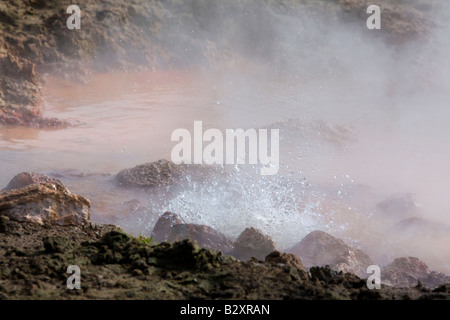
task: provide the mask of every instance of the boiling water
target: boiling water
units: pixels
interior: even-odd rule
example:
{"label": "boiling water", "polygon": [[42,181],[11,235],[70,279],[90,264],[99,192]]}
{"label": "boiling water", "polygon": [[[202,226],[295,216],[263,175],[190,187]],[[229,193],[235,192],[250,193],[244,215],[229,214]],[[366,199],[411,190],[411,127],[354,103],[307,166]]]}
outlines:
{"label": "boiling water", "polygon": [[[318,229],[327,231],[366,251],[379,264],[389,263],[396,256],[412,255],[417,256],[439,271],[450,273],[448,235],[390,234],[391,220],[374,214],[375,203],[394,193],[415,193],[420,203],[422,217],[443,224],[448,222],[448,192],[450,149],[448,142],[448,94],[432,93],[433,106],[428,105],[428,96],[397,96],[388,90],[372,90],[370,84],[361,84],[346,78],[310,79],[271,74],[245,67],[232,71],[172,71],[104,74],[93,76],[87,84],[77,84],[49,77],[44,86],[45,116],[68,120],[75,125],[63,130],[41,130],[29,128],[0,128],[0,185],[6,185],[15,174],[24,171],[42,172],[61,179],[72,192],[88,197],[92,203],[92,221],[119,224],[128,232],[149,234],[159,215],[168,210],[178,213],[184,221],[210,225],[234,239],[246,227],[256,227],[273,237],[280,249],[285,249],[299,241],[309,232]],[[170,153],[175,143],[170,141],[171,133],[178,128],[192,129],[195,120],[202,120],[205,128],[270,128],[280,128],[280,171],[275,176],[260,176],[252,165],[224,166],[222,173],[204,181],[186,180],[184,187],[143,190],[126,189],[116,185],[114,175],[120,170],[160,159],[170,159]]]}

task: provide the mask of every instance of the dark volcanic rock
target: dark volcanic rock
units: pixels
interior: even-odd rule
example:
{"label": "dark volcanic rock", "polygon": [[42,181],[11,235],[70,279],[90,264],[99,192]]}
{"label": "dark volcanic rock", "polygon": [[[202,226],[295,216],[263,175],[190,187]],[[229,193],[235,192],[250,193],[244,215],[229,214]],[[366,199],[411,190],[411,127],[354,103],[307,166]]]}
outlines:
{"label": "dark volcanic rock", "polygon": [[253,257],[259,260],[264,260],[265,257],[270,253],[277,250],[275,244],[272,239],[268,236],[264,235],[261,231],[255,228],[251,227],[244,230],[237,239],[234,244],[234,249],[232,255],[241,260],[245,261],[250,259]]}
{"label": "dark volcanic rock", "polygon": [[162,242],[168,240],[169,235],[171,232],[173,226],[176,225],[181,224],[183,223],[176,213],[166,212],[157,220],[157,221],[152,232],[153,240],[157,241],[158,242]]}
{"label": "dark volcanic rock", "polygon": [[60,184],[46,183],[41,184],[32,184],[23,188],[0,192],[0,215],[4,215],[15,221],[32,221],[40,224],[75,225],[83,224],[89,221],[90,217],[90,202],[86,198],[70,193],[70,191]]}
{"label": "dark volcanic rock", "polygon": [[368,274],[366,272],[368,266],[373,265],[371,258],[361,250],[353,248],[344,243],[341,239],[336,238],[325,232],[321,231],[313,231],[306,236],[297,244],[288,250],[289,253],[292,253],[299,257],[305,267],[309,268],[313,266],[322,266],[329,265],[332,269],[355,274],[362,278],[367,278]]}
{"label": "dark volcanic rock", "polygon": [[195,240],[202,247],[219,251],[226,253],[232,252],[233,245],[232,241],[225,236],[221,233],[211,227],[206,225],[192,224],[174,224],[172,228],[167,240],[170,242],[178,241],[186,239]]}
{"label": "dark volcanic rock", "polygon": [[382,283],[396,287],[415,287],[419,282],[425,287],[432,288],[450,282],[450,277],[444,274],[430,270],[428,266],[424,262],[417,258],[413,257],[404,257],[396,259],[390,264],[382,269],[381,278]]}
{"label": "dark volcanic rock", "polygon": [[33,184],[38,184],[49,183],[63,185],[61,181],[56,179],[51,178],[43,174],[39,173],[22,172],[22,173],[17,174],[8,184],[3,190],[3,191],[8,190],[26,187],[27,186]]}

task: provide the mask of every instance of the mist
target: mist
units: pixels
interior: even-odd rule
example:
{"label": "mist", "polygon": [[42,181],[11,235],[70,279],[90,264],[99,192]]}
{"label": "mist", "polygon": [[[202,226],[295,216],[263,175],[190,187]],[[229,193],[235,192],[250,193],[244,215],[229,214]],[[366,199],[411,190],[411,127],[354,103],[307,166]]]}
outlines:
{"label": "mist", "polygon": [[[127,36],[153,39],[145,46],[132,46],[124,55],[134,66],[147,59],[155,63],[150,73],[109,73],[111,65],[120,65],[122,57],[111,49],[116,44],[100,42],[91,71],[105,72],[84,83],[67,86],[50,76],[43,89],[46,115],[76,121],[76,126],[60,131],[1,129],[4,164],[0,176],[4,185],[16,173],[26,169],[60,174],[68,168],[97,174],[65,180],[70,189],[92,199],[92,221],[120,224],[128,232],[150,234],[159,216],[166,211],[174,211],[186,222],[210,225],[234,240],[246,227],[256,227],[273,238],[279,249],[286,250],[314,230],[324,230],[365,251],[377,264],[384,265],[401,256],[417,256],[435,270],[450,274],[450,221],[448,197],[450,150],[449,102],[450,94],[450,4],[438,0],[424,10],[427,18],[417,22],[428,30],[415,38],[394,36],[391,16],[385,15],[390,7],[387,1],[382,2],[381,30],[367,30],[365,9],[357,15],[340,8],[336,1],[326,1],[316,6],[314,1],[302,1],[302,5],[288,1],[246,1],[226,2],[172,0],[151,9],[155,21],[144,21],[139,12],[128,9],[131,21],[139,27]],[[275,176],[260,176],[258,165],[224,165],[219,174],[200,182],[187,179],[184,186],[151,190],[125,190],[112,184],[113,179],[105,174],[163,158],[168,159],[175,144],[170,139],[172,132],[180,128],[191,130],[195,121],[202,121],[205,129],[280,129],[280,168]],[[104,13],[103,23],[111,23],[110,39],[117,43],[128,40],[116,29],[129,27],[126,22],[108,21],[109,13]],[[126,204],[137,199],[141,204],[138,209],[129,211]],[[82,28],[94,33],[93,23],[84,18]],[[391,210],[380,204],[387,200],[395,208]],[[423,2],[413,1],[412,8]]]}
{"label": "mist", "polygon": [[[277,177],[263,178],[255,176],[251,168],[231,168],[231,175],[192,186],[161,206],[157,205],[153,211],[170,210],[178,213],[187,221],[211,225],[234,238],[247,226],[255,226],[272,236],[281,248],[285,249],[297,242],[310,231],[317,229],[325,230],[363,249],[383,266],[399,255],[416,255],[438,270],[449,273],[450,252],[442,245],[450,240],[448,231],[422,230],[406,227],[400,231],[394,226],[406,218],[418,217],[444,228],[450,225],[447,187],[450,176],[448,168],[450,153],[448,120],[450,115],[448,107],[450,71],[449,25],[444,16],[450,12],[447,3],[445,9],[433,14],[436,22],[426,40],[403,43],[388,43],[377,30],[367,30],[364,20],[305,11],[297,15],[290,15],[271,6],[249,6],[247,10],[239,13],[209,12],[202,21],[206,42],[212,40],[233,50],[231,57],[202,61],[200,65],[211,86],[204,89],[216,93],[218,106],[203,119],[213,127],[248,129],[254,127],[281,128],[281,168]],[[413,212],[391,212],[388,216],[377,213],[376,205],[391,195],[414,194],[418,208]],[[180,59],[198,64],[195,52],[183,51],[180,45]],[[148,224],[150,231],[155,219],[140,221]],[[190,38],[191,30],[179,37]],[[238,32],[228,29],[232,25]]]}

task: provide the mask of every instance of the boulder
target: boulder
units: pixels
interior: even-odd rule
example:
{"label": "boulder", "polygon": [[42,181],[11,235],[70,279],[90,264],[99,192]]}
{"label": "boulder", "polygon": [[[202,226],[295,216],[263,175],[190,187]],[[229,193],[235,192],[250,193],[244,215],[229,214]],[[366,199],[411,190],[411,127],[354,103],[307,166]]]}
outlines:
{"label": "boulder", "polygon": [[117,174],[116,178],[119,185],[127,187],[150,187],[166,185],[177,179],[181,174],[180,168],[171,161],[163,160],[158,160],[158,161],[137,166],[130,169],[124,169]]}
{"label": "boulder", "polygon": [[281,265],[294,268],[305,271],[306,273],[306,270],[303,265],[302,261],[296,256],[292,254],[286,253],[282,253],[278,251],[274,251],[270,253],[270,254],[266,256],[265,261],[267,263],[275,265]]}
{"label": "boulder", "polygon": [[414,194],[410,193],[406,193],[402,194],[394,194],[390,196],[382,201],[376,204],[375,211],[376,213],[392,219],[399,220],[409,218],[418,214],[419,212],[419,207],[416,201]]}
{"label": "boulder", "polygon": [[221,233],[211,227],[206,225],[192,224],[176,224],[172,226],[172,227],[167,239],[169,242],[173,242],[182,240],[186,239],[195,240],[200,246],[204,248],[211,249],[219,251],[226,253],[230,253],[233,248],[233,242]]}
{"label": "boulder", "polygon": [[157,221],[153,229],[152,234],[153,239],[157,242],[162,242],[168,240],[169,235],[171,232],[171,230],[174,225],[178,225],[183,223],[176,213],[169,212],[165,212]]}
{"label": "boulder", "polygon": [[269,236],[265,235],[259,230],[255,228],[251,227],[244,230],[237,239],[234,244],[234,249],[232,255],[240,260],[245,261],[250,259],[253,257],[259,260],[264,260],[267,255],[272,252],[277,250],[274,242]]}
{"label": "boulder", "polygon": [[414,217],[402,220],[394,225],[391,230],[393,232],[403,234],[410,234],[426,236],[444,236],[450,234],[450,226],[442,223],[432,221],[417,217]]}
{"label": "boulder", "polygon": [[185,180],[189,181],[191,180],[202,181],[206,175],[208,175],[218,169],[210,166],[193,165],[193,164],[188,165],[184,164],[177,165],[171,161],[162,159],[157,161],[140,165],[130,169],[125,169],[119,172],[116,176],[116,180],[120,186],[129,187],[147,188],[164,186]]}
{"label": "boulder", "polygon": [[296,256],[292,254],[284,253],[277,251],[273,251],[265,258],[265,262],[269,264],[285,268],[285,270],[289,272],[292,278],[295,279],[309,280],[308,273],[304,267],[300,259]]}
{"label": "boulder", "polygon": [[0,124],[13,124],[11,125],[23,124],[34,117],[40,116],[42,111],[41,100],[41,95],[39,86],[40,82],[40,78],[35,69],[35,64],[25,58],[8,53],[3,53],[0,49],[0,72],[2,76],[0,78]]}
{"label": "boulder", "polygon": [[425,287],[429,288],[433,288],[446,283],[450,283],[450,277],[442,273],[431,271],[425,263],[419,259],[414,257],[403,257],[399,258],[396,258],[393,262],[382,269],[381,274],[381,280],[384,284],[396,287],[410,287],[417,286],[419,282]]}
{"label": "boulder", "polygon": [[47,223],[61,225],[80,225],[89,221],[90,217],[90,202],[84,197],[72,194],[69,190],[60,184],[48,183],[32,184],[23,188],[9,190],[0,192],[0,215],[8,216],[11,220],[20,221],[28,221],[43,224]]}
{"label": "boulder", "polygon": [[59,180],[51,178],[43,174],[39,173],[23,172],[16,175],[8,184],[3,190],[9,190],[26,187],[32,184],[38,184],[49,183],[62,185],[62,182]]}
{"label": "boulder", "polygon": [[219,251],[226,253],[230,253],[232,251],[233,245],[232,241],[222,234],[211,227],[206,225],[192,224],[187,224],[182,221],[176,213],[169,212],[165,212],[157,221],[152,232],[153,239],[157,242],[164,242],[162,241],[173,242],[187,239],[194,240],[202,247]]}
{"label": "boulder", "polygon": [[339,239],[323,231],[313,231],[303,238],[299,243],[286,251],[299,257],[305,267],[309,268],[313,266],[322,266],[329,265],[331,269],[352,273],[362,278],[366,278],[369,276],[366,272],[368,266],[373,265],[371,258],[361,250],[349,246]]}

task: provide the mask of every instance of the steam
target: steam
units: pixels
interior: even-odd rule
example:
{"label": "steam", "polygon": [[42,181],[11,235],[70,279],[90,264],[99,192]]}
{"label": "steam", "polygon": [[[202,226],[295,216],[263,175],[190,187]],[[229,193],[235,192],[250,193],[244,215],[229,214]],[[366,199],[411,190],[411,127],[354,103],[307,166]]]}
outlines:
{"label": "steam", "polygon": [[[177,188],[137,192],[112,187],[104,181],[100,182],[103,193],[92,186],[93,218],[100,220],[101,206],[95,202],[110,203],[107,212],[116,210],[115,215],[101,216],[102,222],[118,223],[135,233],[150,233],[158,216],[167,210],[175,212],[188,222],[210,225],[234,239],[248,226],[256,227],[274,238],[279,248],[283,250],[299,241],[309,232],[317,229],[327,231],[364,250],[380,265],[388,264],[394,257],[412,255],[422,259],[435,270],[450,273],[449,233],[423,232],[407,228],[400,233],[392,229],[401,219],[395,215],[387,218],[374,212],[376,204],[393,194],[414,193],[420,206],[417,215],[422,219],[444,226],[450,225],[448,191],[450,152],[449,100],[450,96],[450,3],[441,4],[437,11],[427,14],[434,18],[432,32],[423,39],[400,44],[388,43],[378,30],[367,30],[365,21],[334,10],[334,2],[323,10],[300,10],[270,0],[263,5],[248,1],[228,3],[205,1],[170,1],[166,10],[166,20],[162,20],[157,44],[170,51],[172,68],[187,71],[186,82],[150,78],[144,85],[135,82],[129,92],[119,97],[119,90],[127,84],[120,81],[101,98],[91,83],[94,98],[69,110],[74,120],[84,115],[87,124],[58,134],[68,148],[56,156],[43,156],[30,152],[38,170],[63,163],[68,167],[112,171],[163,158],[169,159],[173,145],[169,134],[179,128],[191,129],[195,120],[202,121],[206,129],[280,129],[279,172],[273,176],[261,176],[253,165],[224,166],[220,174],[199,182],[186,177],[185,184]],[[143,204],[137,211],[125,217],[116,202],[136,198]],[[60,145],[51,133],[39,132],[40,139],[51,139],[52,147]],[[107,66],[110,56],[105,54],[96,58]],[[5,173],[15,171],[5,166]]]}
{"label": "steam", "polygon": [[[212,14],[202,27],[216,25],[205,37],[221,45],[231,45],[237,54],[219,64],[209,62],[205,76],[212,84],[220,104],[214,121],[224,127],[273,127],[288,120],[293,119],[281,132],[281,168],[277,177],[263,178],[253,176],[252,169],[232,168],[226,177],[217,177],[200,185],[195,183],[160,207],[151,209],[155,212],[169,210],[179,213],[189,222],[209,224],[234,238],[247,226],[258,227],[275,239],[279,247],[285,249],[314,229],[321,229],[339,236],[369,252],[379,264],[386,264],[397,255],[415,255],[442,271],[450,272],[448,262],[449,252],[441,252],[443,241],[449,240],[449,235],[419,234],[406,230],[399,236],[389,228],[401,219],[386,219],[373,213],[374,204],[394,193],[415,193],[421,205],[419,217],[437,223],[450,224],[447,187],[449,179],[450,147],[448,143],[450,111],[448,107],[450,72],[450,55],[449,26],[441,12],[433,14],[439,22],[427,40],[411,42],[405,45],[388,45],[383,37],[366,28],[363,20],[344,22],[338,17],[305,13],[292,16],[269,7],[251,7],[247,12],[222,17]],[[238,37],[224,27],[226,19],[234,19],[230,24],[242,32]],[[193,60],[192,52],[182,56],[186,60]],[[150,230],[155,218],[148,222]]]}

